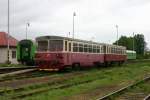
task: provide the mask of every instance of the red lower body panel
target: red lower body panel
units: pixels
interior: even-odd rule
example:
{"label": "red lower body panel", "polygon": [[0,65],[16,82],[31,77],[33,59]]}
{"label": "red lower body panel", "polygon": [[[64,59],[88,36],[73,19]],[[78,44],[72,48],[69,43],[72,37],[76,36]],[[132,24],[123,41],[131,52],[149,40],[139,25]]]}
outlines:
{"label": "red lower body panel", "polygon": [[123,61],[121,62],[126,61],[126,55],[122,55],[110,54],[96,54],[80,53],[61,53],[63,52],[59,53],[58,52],[56,53],[37,53],[35,59],[37,66],[38,64],[39,69],[50,70],[59,70],[64,69],[66,66],[70,66],[77,63],[80,64],[81,67],[87,67],[92,66],[96,63],[114,62],[116,62],[121,61]]}
{"label": "red lower body panel", "polygon": [[122,61],[126,61],[127,58],[126,55],[122,55],[110,54],[105,54],[105,62],[110,62],[114,61],[115,62]]}

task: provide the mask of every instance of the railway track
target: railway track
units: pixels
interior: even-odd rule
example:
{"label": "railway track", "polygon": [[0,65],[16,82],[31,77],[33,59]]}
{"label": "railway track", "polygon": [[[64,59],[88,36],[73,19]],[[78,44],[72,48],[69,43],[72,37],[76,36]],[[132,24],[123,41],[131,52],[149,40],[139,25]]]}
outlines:
{"label": "railway track", "polygon": [[150,100],[150,94],[143,99],[145,100]]}
{"label": "railway track", "polygon": [[[64,81],[73,78],[74,75],[71,73],[69,74],[71,75],[67,74],[61,78],[59,76],[58,80],[56,77],[52,77],[49,79],[48,80],[52,79],[51,80],[50,82],[46,82],[46,86],[43,84],[41,84],[41,87],[37,87],[34,85],[33,89],[31,85],[31,87],[27,87],[31,89],[29,92],[29,90],[27,91],[24,90],[24,87],[20,88],[13,89],[14,93],[15,92],[11,98],[11,99],[14,98],[12,99],[22,98],[36,94],[43,93],[41,92],[46,92],[50,90],[61,89],[67,88],[78,85],[91,82],[97,79],[91,80],[86,80],[78,82],[68,83],[67,84],[63,82],[66,82]],[[148,81],[150,77],[148,77],[134,84],[134,85],[138,84],[137,85],[142,82],[147,81]],[[0,95],[2,95],[7,92],[8,93],[12,91],[13,90],[11,90],[6,91],[0,92]],[[97,100],[109,100],[109,97],[104,96],[107,98],[102,98]],[[116,93],[121,92],[126,88],[124,88],[120,89],[118,92],[114,92]],[[79,73],[74,73],[76,74],[80,76]],[[71,77],[65,77],[66,75],[69,76]],[[128,87],[128,88],[133,86],[131,85],[129,86]],[[82,73],[81,76],[83,75]],[[40,80],[42,81],[41,78]]]}
{"label": "railway track", "polygon": [[[66,84],[62,84],[52,88],[50,87],[45,87],[41,88],[33,89],[33,91],[27,92],[20,95],[18,95],[12,98],[21,98],[35,94],[37,94],[43,92],[49,91],[50,90],[63,88],[61,89],[66,88],[67,88],[72,86],[86,83],[93,81],[94,80],[89,80],[91,81],[84,81],[76,83]],[[25,89],[23,88],[16,88],[16,89],[5,91],[0,91],[0,95],[4,93],[5,92],[9,92],[13,91],[17,93],[18,93],[23,90]],[[53,81],[52,83],[48,83],[48,86],[51,86],[51,84],[54,84],[58,82]],[[143,81],[139,81],[139,83],[138,82],[135,84],[139,84],[140,82],[146,81],[146,79],[141,80]],[[69,76],[71,76],[69,74],[73,75],[71,74],[73,73],[70,73],[66,75]],[[59,80],[58,84],[64,82],[62,81],[60,82]],[[150,80],[148,78],[147,76],[147,80]],[[71,79],[69,78],[65,77],[68,79]],[[79,74],[78,71],[77,74]],[[42,81],[41,79],[40,81]]]}
{"label": "railway track", "polygon": [[30,69],[35,69],[37,67],[33,66],[30,66],[26,67],[0,67],[0,75],[3,74],[12,72],[21,70]]}
{"label": "railway track", "polygon": [[[144,79],[137,82],[129,85],[120,89],[106,95],[97,99],[97,100],[113,100],[116,95],[117,96],[118,96],[125,93],[126,92],[130,89],[131,89],[140,84],[146,82],[150,80],[150,76],[149,76],[145,78]],[[144,100],[150,100],[150,95],[148,96],[146,96]],[[142,97],[143,99],[144,95],[144,93]],[[136,98],[135,100],[137,100]],[[113,98],[113,99],[112,99],[112,98]]]}
{"label": "railway track", "polygon": [[5,81],[16,79],[18,79],[30,77],[33,76],[31,74],[35,72],[37,72],[37,70],[35,66],[32,66],[28,67],[6,67],[0,68],[0,82]]}
{"label": "railway track", "polygon": [[[82,84],[94,81],[95,80],[97,79],[91,80],[86,80],[78,82],[66,83],[68,84],[64,83],[64,82],[69,79],[69,80],[73,78],[75,75],[79,77],[84,77],[82,76],[86,73],[76,72],[73,73],[68,73],[64,75],[61,77],[56,77],[50,76],[50,79],[45,78],[41,79],[39,79],[41,82],[47,79],[47,80],[51,80],[49,81],[45,81],[45,83],[42,83],[37,85],[37,84],[34,84],[34,87],[32,83],[31,87],[29,86],[27,87],[31,89],[31,91],[26,91],[26,93],[24,87],[14,88],[13,90],[9,90],[9,89],[4,91],[0,91],[0,95],[5,95],[5,93],[11,93],[11,91],[14,91],[15,93],[16,94],[12,96],[11,99],[22,98],[32,95],[48,91],[50,90],[61,89],[67,88],[81,84]],[[36,87],[35,89],[36,85],[39,87],[37,89]],[[46,88],[45,86],[46,84]],[[66,77],[67,76],[69,77]]]}
{"label": "railway track", "polygon": [[24,69],[26,70],[21,70],[9,73],[1,74],[0,75],[0,83],[9,81],[18,80],[18,81],[21,80],[28,79],[32,78],[41,77],[52,75],[56,74],[56,72],[48,73],[50,72],[39,71],[35,69]]}

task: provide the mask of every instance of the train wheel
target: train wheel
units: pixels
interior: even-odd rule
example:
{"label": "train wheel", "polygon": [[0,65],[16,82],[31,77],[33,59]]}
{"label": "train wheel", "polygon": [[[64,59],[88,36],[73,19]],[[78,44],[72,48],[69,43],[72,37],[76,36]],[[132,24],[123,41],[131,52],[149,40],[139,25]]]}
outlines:
{"label": "train wheel", "polygon": [[100,66],[100,62],[95,62],[93,63],[95,67],[99,68]]}
{"label": "train wheel", "polygon": [[108,62],[105,62],[104,65],[104,67],[108,67]]}
{"label": "train wheel", "polygon": [[118,61],[118,66],[121,66],[122,64],[122,62],[120,61]]}
{"label": "train wheel", "polygon": [[72,69],[75,70],[80,70],[81,69],[80,64],[81,63],[75,63],[72,65]]}
{"label": "train wheel", "polygon": [[72,66],[65,66],[64,71],[69,72],[72,70]]}

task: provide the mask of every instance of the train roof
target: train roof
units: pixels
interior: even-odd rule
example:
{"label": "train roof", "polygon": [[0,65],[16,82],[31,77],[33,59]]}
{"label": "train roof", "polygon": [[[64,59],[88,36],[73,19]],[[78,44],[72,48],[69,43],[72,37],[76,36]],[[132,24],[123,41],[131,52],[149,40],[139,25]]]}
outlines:
{"label": "train roof", "polygon": [[101,43],[90,41],[78,39],[68,38],[69,37],[56,36],[39,36],[41,37],[37,37],[36,40],[37,41],[48,39],[52,39],[65,40],[75,41],[82,42],[90,43],[103,45],[116,46],[122,48],[127,48],[123,46],[112,45],[112,44]]}

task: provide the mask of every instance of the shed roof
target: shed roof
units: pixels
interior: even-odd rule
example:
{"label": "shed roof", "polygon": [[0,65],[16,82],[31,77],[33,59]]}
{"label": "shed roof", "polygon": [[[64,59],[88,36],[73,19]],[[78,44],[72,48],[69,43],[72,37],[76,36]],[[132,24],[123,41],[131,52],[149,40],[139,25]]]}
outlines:
{"label": "shed roof", "polygon": [[[0,32],[0,46],[7,46],[8,42],[8,38],[7,40],[8,34],[5,32]],[[17,41],[14,37],[10,36],[9,37],[9,45],[12,47],[16,47],[17,45],[18,39]]]}

